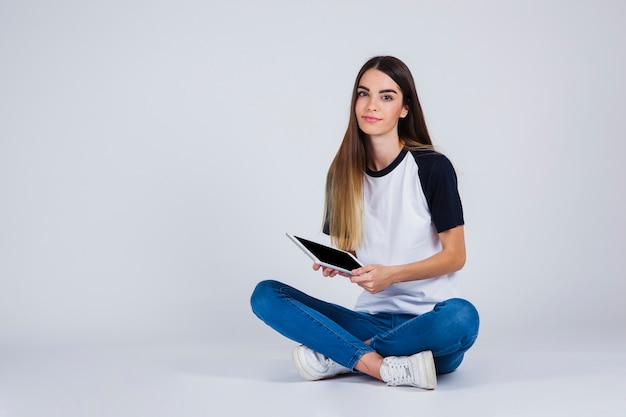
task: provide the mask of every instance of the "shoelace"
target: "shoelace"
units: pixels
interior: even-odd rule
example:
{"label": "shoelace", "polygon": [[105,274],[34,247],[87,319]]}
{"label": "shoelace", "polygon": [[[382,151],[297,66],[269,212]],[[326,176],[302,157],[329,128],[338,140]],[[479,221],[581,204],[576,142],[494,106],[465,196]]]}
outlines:
{"label": "shoelace", "polygon": [[392,359],[388,359],[386,363],[388,367],[388,375],[389,379],[388,384],[393,385],[397,385],[409,383],[411,384],[414,383],[410,365],[407,361],[401,360]]}

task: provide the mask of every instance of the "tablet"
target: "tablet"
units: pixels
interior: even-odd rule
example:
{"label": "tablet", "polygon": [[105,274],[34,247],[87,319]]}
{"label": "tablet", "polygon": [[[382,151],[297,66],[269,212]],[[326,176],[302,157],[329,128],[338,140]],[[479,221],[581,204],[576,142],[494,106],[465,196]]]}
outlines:
{"label": "tablet", "polygon": [[350,275],[352,270],[364,265],[355,257],[351,253],[337,249],[315,242],[287,233],[286,233],[289,238],[315,262],[323,266],[343,272]]}

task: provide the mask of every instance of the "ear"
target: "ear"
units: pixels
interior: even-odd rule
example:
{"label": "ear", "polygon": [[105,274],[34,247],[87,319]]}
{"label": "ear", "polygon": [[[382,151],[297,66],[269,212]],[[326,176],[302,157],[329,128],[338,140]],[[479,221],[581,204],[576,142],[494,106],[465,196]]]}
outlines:
{"label": "ear", "polygon": [[400,118],[405,118],[407,115],[409,111],[409,107],[408,105],[404,105],[401,113]]}

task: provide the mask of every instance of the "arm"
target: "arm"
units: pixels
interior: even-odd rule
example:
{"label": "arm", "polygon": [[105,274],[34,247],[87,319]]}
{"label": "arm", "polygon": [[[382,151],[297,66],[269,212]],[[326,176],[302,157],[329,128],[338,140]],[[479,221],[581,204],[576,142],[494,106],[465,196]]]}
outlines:
{"label": "arm", "polygon": [[371,293],[376,293],[384,290],[391,285],[397,283],[431,278],[451,273],[459,270],[464,266],[466,258],[464,231],[463,225],[439,233],[442,247],[441,251],[428,258],[408,264],[392,266],[374,265],[368,265],[354,270],[350,280]]}

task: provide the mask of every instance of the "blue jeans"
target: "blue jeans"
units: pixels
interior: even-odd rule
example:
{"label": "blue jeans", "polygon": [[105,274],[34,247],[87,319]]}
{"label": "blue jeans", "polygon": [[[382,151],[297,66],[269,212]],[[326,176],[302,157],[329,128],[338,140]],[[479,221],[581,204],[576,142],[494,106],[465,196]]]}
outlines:
{"label": "blue jeans", "polygon": [[369,352],[376,352],[382,356],[405,356],[431,349],[438,374],[453,372],[462,362],[464,354],[474,343],[478,335],[479,319],[477,311],[470,302],[457,298],[438,303],[431,311],[421,315],[381,313],[373,314],[358,312],[314,298],[288,285],[271,280],[258,283],[251,297],[252,310],[262,321],[286,337],[317,351],[351,370],[362,356]]}

